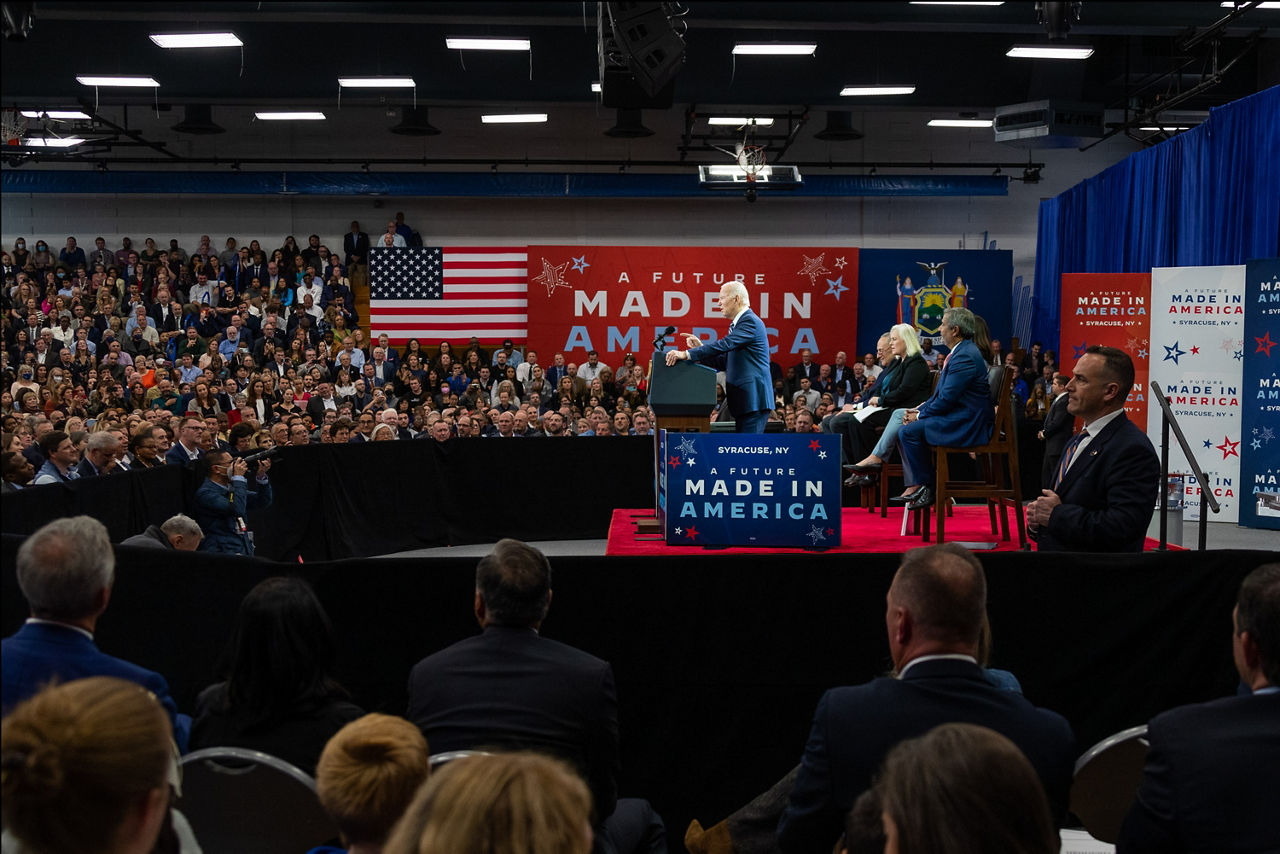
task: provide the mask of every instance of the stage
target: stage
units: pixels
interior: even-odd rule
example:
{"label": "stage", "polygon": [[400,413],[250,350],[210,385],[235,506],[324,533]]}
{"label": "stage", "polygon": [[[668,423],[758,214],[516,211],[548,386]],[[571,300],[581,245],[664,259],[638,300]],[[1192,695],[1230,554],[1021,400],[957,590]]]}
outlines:
{"label": "stage", "polygon": [[[902,536],[903,508],[891,506],[887,518],[858,507],[843,507],[841,514],[843,545],[820,551],[830,554],[898,553],[933,542],[924,542],[919,534]],[[615,509],[612,514],[606,549],[606,556],[635,556],[733,554],[802,554],[812,550],[793,548],[722,548],[695,546],[665,545],[660,534],[641,536],[636,533],[635,520],[651,514],[651,510]],[[967,544],[994,544],[994,548],[980,549],[986,551],[1018,551],[1016,524],[1009,511],[1010,540],[1003,540],[991,533],[990,518],[984,505],[961,505],[954,508],[954,515],[947,520],[945,528],[946,542]],[[1146,551],[1156,550],[1159,542],[1147,537]],[[1180,550],[1179,546],[1171,545],[1170,550]]]}

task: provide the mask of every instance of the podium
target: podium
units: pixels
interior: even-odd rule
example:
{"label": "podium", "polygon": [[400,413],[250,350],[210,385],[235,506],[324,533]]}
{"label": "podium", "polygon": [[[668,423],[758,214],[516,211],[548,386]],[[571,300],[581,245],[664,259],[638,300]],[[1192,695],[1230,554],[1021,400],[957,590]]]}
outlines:
{"label": "podium", "polygon": [[648,404],[654,416],[653,445],[654,505],[652,516],[644,516],[636,519],[637,531],[646,534],[661,533],[662,527],[658,517],[659,509],[659,480],[661,461],[660,437],[663,431],[686,433],[710,433],[710,415],[716,404],[716,370],[684,359],[669,367],[666,363],[664,351],[655,351],[651,359]]}
{"label": "podium", "polygon": [[655,417],[654,435],[663,429],[673,432],[710,432],[710,414],[716,404],[716,371],[710,367],[686,360],[677,361],[673,366],[667,366],[664,352],[655,352],[652,357],[649,384],[648,404]]}

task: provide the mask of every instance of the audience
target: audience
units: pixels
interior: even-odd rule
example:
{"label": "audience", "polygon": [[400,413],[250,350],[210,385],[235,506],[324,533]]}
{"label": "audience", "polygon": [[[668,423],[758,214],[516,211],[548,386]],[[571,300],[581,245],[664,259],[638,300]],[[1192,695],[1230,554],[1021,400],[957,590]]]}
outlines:
{"label": "audience", "polygon": [[[402,718],[381,714],[369,714],[348,723],[329,740],[320,756],[316,771],[317,792],[321,803],[338,826],[348,854],[378,854],[395,824],[402,815],[427,777],[430,769],[427,743],[418,728]],[[310,854],[338,854],[340,849],[314,848]]]}
{"label": "audience", "polygon": [[263,751],[290,763],[309,774],[314,774],[320,754],[329,739],[346,724],[364,714],[361,709],[349,701],[347,693],[331,676],[335,652],[330,620],[309,585],[298,578],[271,577],[259,583],[246,595],[236,616],[226,654],[225,681],[212,685],[199,694],[191,737],[191,747],[234,746]]}
{"label": "audience", "polygon": [[592,850],[591,797],[583,781],[567,767],[553,759],[529,752],[474,756],[450,762],[421,788],[383,850],[388,854],[585,854]]}
{"label": "audience", "polygon": [[886,854],[1055,854],[1061,848],[1040,779],[1022,751],[1008,738],[987,727],[966,723],[951,723],[938,726],[922,736],[902,741],[889,753],[876,789],[882,812]]}
{"label": "audience", "polygon": [[4,827],[25,851],[53,854],[143,854],[152,851],[168,817],[168,773],[171,759],[170,730],[165,711],[151,693],[124,679],[96,676],[48,688],[19,704],[3,721],[0,766],[3,770],[2,798]]}

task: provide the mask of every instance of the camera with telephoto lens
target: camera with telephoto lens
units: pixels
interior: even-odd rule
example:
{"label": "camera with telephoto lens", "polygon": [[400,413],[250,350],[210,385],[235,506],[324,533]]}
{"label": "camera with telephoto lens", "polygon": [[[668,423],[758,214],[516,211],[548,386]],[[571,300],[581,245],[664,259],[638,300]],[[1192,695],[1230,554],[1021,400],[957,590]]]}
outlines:
{"label": "camera with telephoto lens", "polygon": [[278,449],[274,447],[261,450],[242,456],[242,458],[249,466],[255,466],[257,462],[261,460],[274,458],[278,453]]}

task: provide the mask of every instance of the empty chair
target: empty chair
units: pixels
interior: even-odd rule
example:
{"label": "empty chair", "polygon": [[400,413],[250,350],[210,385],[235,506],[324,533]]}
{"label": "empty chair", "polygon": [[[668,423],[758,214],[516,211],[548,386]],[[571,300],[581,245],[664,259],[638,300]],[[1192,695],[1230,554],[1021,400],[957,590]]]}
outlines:
{"label": "empty chair", "polygon": [[1100,741],[1084,753],[1076,763],[1070,796],[1069,807],[1092,836],[1104,842],[1115,843],[1125,818],[1133,803],[1142,777],[1148,746],[1146,739],[1147,725],[1141,725],[1121,731]]}

